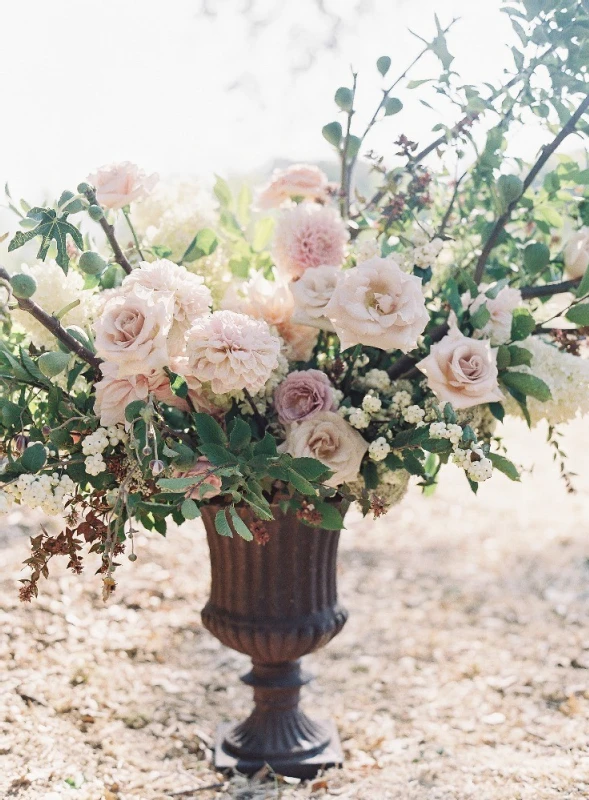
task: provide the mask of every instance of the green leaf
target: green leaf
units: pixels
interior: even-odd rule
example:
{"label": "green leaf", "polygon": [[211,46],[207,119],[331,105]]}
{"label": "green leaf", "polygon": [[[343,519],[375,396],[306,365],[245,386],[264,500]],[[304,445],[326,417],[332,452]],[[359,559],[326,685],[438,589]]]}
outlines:
{"label": "green leaf", "polygon": [[487,457],[491,460],[493,467],[500,471],[513,481],[520,481],[520,475],[516,467],[510,460],[503,456],[495,453],[488,453]]}
{"label": "green leaf", "polygon": [[41,243],[36,257],[45,261],[51,242],[55,241],[57,249],[56,261],[66,274],[70,260],[67,251],[67,236],[69,235],[80,250],[84,250],[83,238],[78,229],[67,221],[67,213],[60,216],[52,209],[35,207],[28,212],[27,217],[38,222],[37,226],[32,230],[25,233],[19,231],[15,234],[7,249],[11,251],[21,247],[31,239],[41,235]]}
{"label": "green leaf", "polygon": [[419,460],[413,453],[409,452],[404,455],[404,467],[410,474],[420,476],[424,476],[425,472],[423,464]]}
{"label": "green leaf", "polygon": [[303,495],[315,497],[317,496],[317,491],[309,481],[293,469],[287,466],[286,471],[288,475],[288,480],[295,488],[298,491]]}
{"label": "green leaf", "polygon": [[264,217],[256,222],[252,240],[252,248],[258,252],[264,249],[270,243],[274,229],[274,219],[270,217]]}
{"label": "green leaf", "polygon": [[212,443],[204,443],[199,448],[199,449],[213,465],[218,466],[233,464],[237,463],[236,457],[227,450],[225,446]]}
{"label": "green leaf", "polygon": [[182,504],[180,510],[185,520],[192,520],[197,518],[201,516],[201,513],[195,501],[191,499],[186,499]]}
{"label": "green leaf", "polygon": [[232,451],[237,452],[251,442],[251,429],[247,422],[237,416],[231,423],[229,441],[230,447]]}
{"label": "green leaf", "polygon": [[170,386],[174,394],[180,398],[185,399],[188,394],[189,388],[185,379],[183,376],[176,374],[170,371],[169,373],[170,381]]}
{"label": "green leaf", "polygon": [[525,396],[531,396],[542,402],[548,401],[551,397],[551,393],[549,387],[545,382],[533,375],[526,373],[514,371],[516,372],[506,372],[500,377],[506,386],[514,389],[518,392]]}
{"label": "green leaf", "polygon": [[504,408],[502,404],[498,402],[494,402],[488,404],[489,409],[493,415],[498,421],[503,422],[505,416],[505,412]]}
{"label": "green leaf", "polygon": [[344,520],[338,508],[333,504],[320,501],[313,502],[314,509],[321,514],[321,522],[316,526],[326,530],[341,530],[344,526]]}
{"label": "green leaf", "polygon": [[525,339],[533,332],[536,326],[535,320],[529,311],[524,308],[516,308],[513,313],[512,319],[511,336],[512,340],[516,341]]}
{"label": "green leaf", "polygon": [[506,345],[500,345],[497,349],[497,366],[498,370],[504,370],[508,368],[511,364],[511,355],[509,349]]}
{"label": "green leaf", "polygon": [[238,514],[233,504],[229,509],[232,523],[235,530],[240,537],[247,541],[253,541],[253,535],[247,526]]}
{"label": "green leaf", "polygon": [[216,182],[213,189],[214,193],[222,208],[232,209],[233,200],[231,191],[226,181],[219,176],[216,176]]}
{"label": "green leaf", "polygon": [[342,139],[342,127],[340,123],[335,121],[324,126],[322,130],[323,137],[331,144],[338,149]]}
{"label": "green leaf", "polygon": [[323,463],[316,459],[309,457],[301,457],[297,458],[293,458],[288,465],[291,468],[308,480],[312,481],[317,480],[328,472],[330,471]]}
{"label": "green leaf", "polygon": [[584,303],[576,305],[569,309],[565,316],[570,321],[581,327],[589,326],[589,303]]}
{"label": "green leaf", "polygon": [[194,420],[197,432],[201,440],[205,444],[209,443],[226,446],[227,442],[227,437],[218,422],[209,414],[198,412],[193,415]]}
{"label": "green leaf", "polygon": [[274,520],[268,503],[264,498],[254,493],[250,488],[246,488],[244,495],[244,500],[253,508],[259,518],[268,521]]}
{"label": "green leaf", "polygon": [[361,469],[361,473],[367,490],[373,490],[377,488],[379,483],[378,472],[376,464],[372,461],[366,460]]}
{"label": "green leaf", "polygon": [[198,232],[192,240],[182,257],[181,261],[190,263],[205,256],[212,254],[216,249],[219,243],[216,235],[214,231],[208,228],[204,228]]}
{"label": "green leaf", "polygon": [[348,112],[352,110],[353,104],[353,91],[346,87],[340,87],[336,90],[334,98],[335,102],[341,110]]}
{"label": "green leaf", "polygon": [[215,519],[215,527],[218,533],[222,536],[233,538],[233,533],[227,519],[226,514],[226,509],[222,509],[217,512]]}
{"label": "green leaf", "polygon": [[386,468],[392,471],[404,468],[403,460],[398,456],[391,452],[384,460],[384,464]]}
{"label": "green leaf", "polygon": [[510,357],[510,366],[514,367],[523,365],[527,366],[531,366],[532,360],[532,353],[527,349],[514,345],[510,345],[508,349]]}
{"label": "green leaf", "polygon": [[390,97],[385,100],[384,104],[385,116],[390,116],[398,113],[403,109],[403,104],[400,99],[394,97]]}
{"label": "green leaf", "polygon": [[163,490],[176,493],[177,492],[181,492],[200,483],[203,479],[203,475],[198,475],[194,476],[181,478],[162,478],[157,481],[157,486]]}
{"label": "green leaf", "polygon": [[240,189],[237,201],[237,206],[236,215],[239,222],[242,226],[247,226],[250,219],[250,210],[252,199],[251,191],[247,183],[243,183]]}
{"label": "green leaf", "polygon": [[347,155],[348,159],[354,159],[358,154],[362,143],[362,139],[358,136],[350,135],[348,139]]}
{"label": "green leaf", "polygon": [[475,329],[482,329],[489,322],[491,315],[487,307],[486,303],[482,303],[471,315],[471,323]]}
{"label": "green leaf", "polygon": [[128,422],[131,422],[139,418],[141,413],[146,407],[146,403],[140,400],[136,400],[128,404],[125,409],[125,417]]}
{"label": "green leaf", "polygon": [[387,56],[382,56],[377,59],[376,64],[378,70],[383,77],[385,76],[390,68],[391,64],[391,58]]}
{"label": "green leaf", "polygon": [[261,441],[255,443],[253,449],[255,455],[260,455],[277,456],[277,450],[276,439],[270,434],[267,431]]}
{"label": "green leaf", "polygon": [[436,439],[428,438],[423,441],[421,446],[425,450],[432,453],[442,454],[443,453],[450,453],[452,450],[452,445],[450,441],[446,439]]}
{"label": "green leaf", "polygon": [[523,182],[517,175],[500,175],[497,181],[497,187],[498,193],[503,203],[503,206],[506,207],[520,198],[523,192]]}
{"label": "green leaf", "polygon": [[393,449],[398,449],[403,447],[419,445],[428,435],[428,430],[427,425],[419,428],[412,428],[401,432],[396,435],[390,443]]}
{"label": "green leaf", "polygon": [[42,469],[46,463],[47,455],[46,449],[39,441],[28,446],[18,462],[28,473],[35,473]]}
{"label": "green leaf", "polygon": [[583,276],[576,293],[578,297],[583,297],[589,293],[589,266]]}

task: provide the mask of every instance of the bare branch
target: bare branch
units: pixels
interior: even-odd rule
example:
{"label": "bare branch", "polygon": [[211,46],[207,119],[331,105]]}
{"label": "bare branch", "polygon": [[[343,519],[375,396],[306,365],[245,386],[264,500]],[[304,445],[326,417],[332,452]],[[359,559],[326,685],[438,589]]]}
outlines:
{"label": "bare branch", "polygon": [[[128,275],[132,272],[132,266],[124,254],[115,236],[114,228],[103,215],[98,222],[102,228],[105,234],[113,252],[115,260]],[[91,205],[99,205],[94,189],[89,189],[84,193]]]}

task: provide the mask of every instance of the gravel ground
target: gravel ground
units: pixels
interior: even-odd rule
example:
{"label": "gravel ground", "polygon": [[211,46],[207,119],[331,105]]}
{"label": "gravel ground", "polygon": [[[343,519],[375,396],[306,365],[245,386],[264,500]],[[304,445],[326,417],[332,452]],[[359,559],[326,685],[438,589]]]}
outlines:
{"label": "gravel ground", "polygon": [[506,428],[520,463],[537,466],[517,487],[499,475],[472,497],[459,471],[449,468],[436,495],[424,500],[415,488],[389,516],[368,526],[354,513],[342,538],[339,595],[352,614],[343,632],[324,650],[306,659],[319,677],[304,693],[305,703],[317,716],[333,715],[339,726],[347,759],[344,769],[331,771],[306,785],[271,777],[227,781],[211,768],[209,749],[217,721],[246,714],[250,692],[237,681],[248,659],[225,649],[202,628],[198,614],[206,599],[209,572],[204,534],[199,524],[170,532],[168,543],[153,535],[142,540],[136,565],[124,564],[117,600],[104,607],[92,568],[81,579],[56,569],[38,601],[24,607],[16,600],[17,580],[27,544],[21,533],[35,532],[39,519],[19,512],[4,518],[1,530],[0,648],[0,797],[21,800],[167,800],[171,798],[359,798],[369,800],[560,800],[589,797],[589,484],[588,427],[580,422],[571,425],[565,438],[579,492],[567,495],[537,431],[531,437],[522,425],[511,420]]}

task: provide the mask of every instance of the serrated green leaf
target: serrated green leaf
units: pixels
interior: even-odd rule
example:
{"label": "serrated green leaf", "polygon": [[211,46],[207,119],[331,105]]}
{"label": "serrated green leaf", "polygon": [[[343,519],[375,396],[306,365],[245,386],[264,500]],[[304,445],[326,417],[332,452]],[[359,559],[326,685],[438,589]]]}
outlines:
{"label": "serrated green leaf", "polygon": [[211,415],[201,412],[197,412],[193,416],[197,432],[201,440],[205,444],[211,443],[219,445],[226,446],[227,442],[227,437],[220,425]]}
{"label": "serrated green leaf", "polygon": [[185,520],[192,520],[197,518],[201,516],[201,513],[195,501],[191,499],[185,499],[180,508],[181,513]]}
{"label": "serrated green leaf", "polygon": [[297,491],[306,496],[310,496],[314,497],[317,496],[317,491],[309,481],[292,468],[286,467],[289,482],[294,486]]}
{"label": "serrated green leaf", "polygon": [[511,336],[512,340],[516,341],[525,339],[533,332],[536,326],[535,320],[529,311],[524,308],[516,308],[513,313],[512,319]]}
{"label": "serrated green leaf", "polygon": [[226,509],[222,509],[217,512],[215,519],[215,527],[218,533],[222,536],[233,538],[233,533],[227,519],[226,513]]}
{"label": "serrated green leaf", "polygon": [[224,445],[219,445],[212,443],[205,443],[200,446],[199,449],[214,466],[222,466],[236,463],[236,457],[231,453],[227,449]]}
{"label": "serrated green leaf", "polygon": [[506,345],[500,345],[497,349],[497,361],[496,361],[498,370],[504,370],[508,368],[511,364],[511,355],[509,349]]}
{"label": "serrated green leaf", "polygon": [[247,541],[253,541],[253,535],[247,526],[238,514],[233,504],[229,509],[232,523],[235,530],[240,537]]}
{"label": "serrated green leaf", "polygon": [[508,349],[510,356],[510,366],[514,367],[523,365],[527,366],[531,366],[532,360],[532,353],[525,348],[514,345],[510,345]]}
{"label": "serrated green leaf", "polygon": [[251,429],[247,422],[237,416],[232,422],[230,427],[229,444],[232,451],[237,452],[251,442]]}
{"label": "serrated green leaf", "polygon": [[475,329],[482,329],[490,321],[491,315],[487,307],[486,303],[483,303],[472,313],[470,318],[472,324]]}
{"label": "serrated green leaf", "polygon": [[315,501],[313,504],[315,510],[321,514],[321,521],[315,526],[327,530],[340,530],[344,528],[344,521],[342,515],[336,506],[330,503],[319,501]]}
{"label": "serrated green leaf", "polygon": [[300,457],[298,458],[294,458],[289,462],[289,466],[309,481],[317,480],[331,470],[316,459],[308,457]]}
{"label": "serrated green leaf", "polygon": [[70,259],[67,250],[67,236],[69,235],[80,250],[84,249],[83,237],[75,226],[67,221],[67,214],[59,216],[53,209],[35,207],[28,212],[27,217],[37,221],[38,225],[32,230],[25,232],[17,232],[9,244],[9,251],[19,248],[38,235],[42,238],[37,257],[44,261],[51,244],[54,240],[57,248],[56,263],[67,273]]}
{"label": "serrated green leaf", "polygon": [[491,461],[493,465],[493,467],[500,471],[513,481],[520,481],[520,475],[515,465],[510,460],[503,456],[498,454],[489,452],[487,456]]}
{"label": "serrated green leaf", "polygon": [[516,390],[525,396],[530,396],[542,402],[548,401],[551,397],[551,393],[547,384],[539,378],[528,373],[514,371],[512,372],[508,371],[503,374],[501,378],[505,385]]}
{"label": "serrated green leaf", "polygon": [[277,450],[276,439],[270,434],[266,432],[262,440],[254,444],[254,455],[260,455],[277,456]]}

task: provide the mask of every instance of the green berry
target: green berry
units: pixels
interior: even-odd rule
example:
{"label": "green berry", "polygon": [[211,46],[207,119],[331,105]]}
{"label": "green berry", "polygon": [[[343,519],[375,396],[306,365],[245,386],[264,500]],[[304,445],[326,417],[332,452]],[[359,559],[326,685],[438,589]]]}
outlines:
{"label": "green berry", "polygon": [[11,277],[10,282],[14,295],[19,299],[28,299],[33,296],[37,288],[36,280],[32,277],[23,273],[19,273]]}
{"label": "green berry", "polygon": [[37,363],[40,370],[47,378],[52,378],[62,372],[67,368],[70,358],[69,354],[62,352],[47,352],[39,356]]}
{"label": "green berry", "polygon": [[88,191],[92,189],[92,186],[86,182],[82,182],[77,186],[77,190],[80,194],[84,194]]}
{"label": "green berry", "polygon": [[[93,350],[92,344],[89,339],[85,331],[80,327],[71,325],[73,326],[67,326],[65,330],[75,339],[88,349]],[[70,353],[69,348],[61,342],[58,342],[59,349],[64,353]]]}
{"label": "green berry", "polygon": [[522,195],[524,187],[521,179],[514,175],[501,175],[497,182],[497,188],[499,195],[505,206],[506,206],[518,199]]}
{"label": "green berry", "polygon": [[104,214],[103,210],[100,206],[96,205],[90,205],[88,209],[88,213],[92,220],[97,221],[103,218]]}
{"label": "green berry", "polygon": [[107,263],[97,252],[87,251],[82,253],[79,260],[79,266],[82,271],[89,275],[99,275],[105,270]]}
{"label": "green berry", "polygon": [[532,272],[538,272],[544,269],[548,264],[550,260],[550,250],[544,243],[536,242],[532,242],[524,248],[523,258],[526,268]]}

